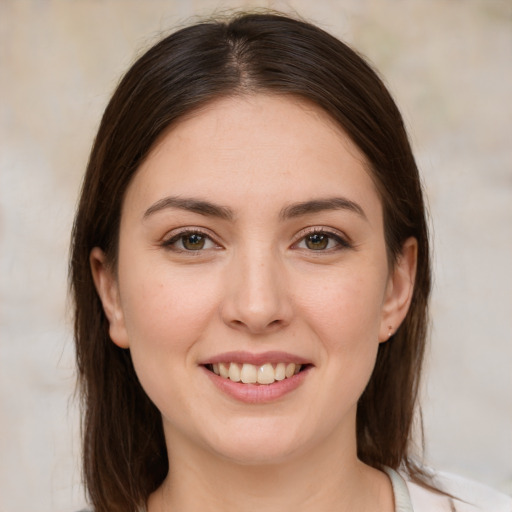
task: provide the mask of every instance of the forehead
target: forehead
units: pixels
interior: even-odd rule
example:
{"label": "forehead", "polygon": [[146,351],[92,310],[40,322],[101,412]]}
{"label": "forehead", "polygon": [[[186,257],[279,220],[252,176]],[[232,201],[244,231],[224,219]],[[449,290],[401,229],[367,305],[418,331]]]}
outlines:
{"label": "forehead", "polygon": [[237,203],[242,206],[266,199],[310,200],[312,195],[328,196],[348,190],[355,196],[372,195],[380,203],[363,154],[333,119],[322,109],[310,102],[296,97],[259,94],[224,98],[212,102],[173,125],[160,139],[137,172],[127,192],[125,203],[131,204],[138,200],[155,201],[163,194],[213,197],[224,203]]}
{"label": "forehead", "polygon": [[[273,145],[295,144],[300,138],[304,144],[311,145],[327,144],[335,140],[354,158],[366,163],[366,157],[351,140],[340,125],[323,109],[311,101],[302,97],[288,94],[251,93],[224,97],[213,100],[185,115],[163,133],[150,152],[149,159],[173,142],[177,144],[187,140],[194,140],[198,135],[201,139],[201,143],[206,150],[208,143],[230,151],[243,145],[244,151],[252,145],[255,150],[269,148]],[[280,137],[273,138],[278,130]]]}

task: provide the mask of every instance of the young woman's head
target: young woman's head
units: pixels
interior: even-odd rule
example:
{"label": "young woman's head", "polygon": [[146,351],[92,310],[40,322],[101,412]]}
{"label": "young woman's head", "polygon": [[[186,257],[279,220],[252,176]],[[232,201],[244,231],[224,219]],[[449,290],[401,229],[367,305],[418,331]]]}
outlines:
{"label": "young woman's head", "polygon": [[427,228],[419,176],[399,112],[382,82],[361,58],[341,42],[310,24],[275,15],[240,15],[229,20],[196,24],[164,39],[140,58],[123,78],[105,112],[92,150],[75,223],[71,260],[71,280],[76,306],[75,330],[79,376],[84,409],[84,463],[86,483],[97,510],[135,510],[162,482],[174,457],[187,446],[245,465],[284,461],[314,449],[354,446],[349,455],[375,467],[408,465],[412,421],[425,342],[430,275]]}

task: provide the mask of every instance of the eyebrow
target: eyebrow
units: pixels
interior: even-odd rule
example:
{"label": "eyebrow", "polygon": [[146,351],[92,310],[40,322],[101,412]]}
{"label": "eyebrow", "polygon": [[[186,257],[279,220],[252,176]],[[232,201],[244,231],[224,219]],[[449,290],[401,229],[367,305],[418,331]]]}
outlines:
{"label": "eyebrow", "polygon": [[358,203],[342,197],[331,197],[331,198],[311,200],[290,205],[282,209],[280,213],[280,218],[284,220],[322,211],[331,210],[347,210],[355,213],[367,221],[366,215],[363,209]]}
{"label": "eyebrow", "polygon": [[170,208],[173,208],[185,210],[207,216],[215,217],[226,220],[232,220],[234,217],[233,211],[227,207],[217,205],[205,200],[189,198],[183,198],[175,196],[168,196],[156,202],[146,210],[143,217],[145,219],[157,212]]}
{"label": "eyebrow", "polygon": [[[176,196],[169,196],[159,200],[146,210],[143,217],[145,219],[158,212],[170,208],[175,208],[193,212],[201,215],[219,218],[225,220],[234,220],[234,213],[229,207],[218,205],[205,200],[190,198],[183,198]],[[283,208],[279,215],[280,220],[285,220],[323,211],[330,210],[346,210],[354,212],[367,221],[367,218],[361,206],[355,202],[341,197],[331,197],[333,198],[318,199],[292,204]]]}

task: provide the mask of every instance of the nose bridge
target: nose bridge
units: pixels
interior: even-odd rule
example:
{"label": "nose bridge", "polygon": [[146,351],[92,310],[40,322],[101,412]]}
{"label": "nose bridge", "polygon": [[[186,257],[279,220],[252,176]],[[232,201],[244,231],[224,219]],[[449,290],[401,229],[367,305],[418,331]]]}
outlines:
{"label": "nose bridge", "polygon": [[276,250],[266,244],[250,243],[239,249],[233,259],[229,273],[229,286],[225,297],[224,312],[224,319],[232,326],[242,327],[254,333],[258,333],[285,325],[289,322],[291,311],[286,283],[286,278],[282,260]]}

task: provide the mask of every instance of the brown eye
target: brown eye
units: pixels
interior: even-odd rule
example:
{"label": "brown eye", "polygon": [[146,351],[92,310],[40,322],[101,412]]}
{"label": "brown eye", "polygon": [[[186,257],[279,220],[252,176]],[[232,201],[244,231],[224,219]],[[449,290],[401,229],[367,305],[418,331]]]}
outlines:
{"label": "brown eye", "polygon": [[174,251],[188,252],[199,251],[218,248],[218,245],[205,233],[193,231],[182,231],[162,244],[165,248]]}
{"label": "brown eye", "polygon": [[352,244],[345,238],[333,232],[321,230],[314,230],[316,231],[311,231],[301,238],[293,247],[296,249],[301,249],[309,251],[324,252],[332,252],[352,248]]}
{"label": "brown eye", "polygon": [[187,250],[200,250],[204,248],[206,239],[203,235],[196,233],[191,233],[182,236],[181,239],[183,247]]}
{"label": "brown eye", "polygon": [[306,247],[311,250],[323,250],[327,248],[329,244],[330,237],[326,234],[322,233],[316,233],[306,236],[304,240]]}

